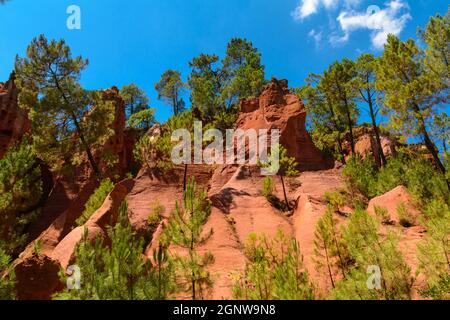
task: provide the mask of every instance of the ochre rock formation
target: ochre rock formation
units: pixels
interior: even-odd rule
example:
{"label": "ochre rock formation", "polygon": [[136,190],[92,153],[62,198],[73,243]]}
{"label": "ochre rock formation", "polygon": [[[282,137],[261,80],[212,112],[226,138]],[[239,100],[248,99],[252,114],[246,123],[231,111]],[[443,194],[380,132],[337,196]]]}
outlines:
{"label": "ochre rock formation", "polygon": [[21,300],[47,300],[51,299],[53,293],[64,288],[59,277],[60,266],[58,262],[43,254],[34,253],[29,256],[23,258],[19,258],[14,264],[16,283],[17,298]]}
{"label": "ochre rock formation", "polygon": [[327,157],[316,148],[309,134],[306,129],[306,110],[299,98],[288,89],[288,84],[287,80],[280,80],[272,79],[259,98],[241,101],[241,113],[237,122],[237,128],[242,130],[253,129],[279,129],[281,134],[280,143],[286,147],[290,156],[295,157],[300,166],[300,170],[320,170],[333,168],[334,164],[333,160]]}
{"label": "ochre rock formation", "polygon": [[415,223],[420,213],[417,209],[411,196],[407,190],[404,186],[400,186],[380,196],[373,198],[369,203],[368,208],[368,212],[374,215],[376,214],[375,209],[377,207],[386,209],[388,213],[389,217],[392,222],[397,224],[400,223],[399,209],[403,206],[414,221]]}
{"label": "ochre rock formation", "polygon": [[[374,130],[373,127],[361,126],[354,129],[355,148],[355,152],[361,156],[364,160],[367,157],[372,157],[376,164],[381,165],[381,153],[379,149]],[[395,138],[385,135],[381,133],[380,138],[382,150],[386,158],[394,157],[397,153],[396,148],[398,143]],[[344,137],[343,146],[343,150],[346,156],[347,161],[351,155],[351,147],[349,133]]]}
{"label": "ochre rock formation", "polygon": [[14,82],[15,76],[13,72],[6,83],[0,83],[0,159],[4,155],[9,147],[15,142],[19,140],[30,127],[30,122],[27,115],[27,112],[19,107],[17,102],[18,90]]}
{"label": "ochre rock formation", "polygon": [[[211,213],[204,227],[204,232],[213,231],[212,235],[197,248],[199,253],[210,252],[214,255],[214,262],[209,269],[214,279],[213,288],[205,298],[222,299],[232,299],[233,273],[244,270],[247,260],[245,253],[245,244],[251,232],[272,237],[280,230],[287,236],[292,236],[298,241],[303,258],[304,266],[318,287],[319,293],[324,293],[331,288],[329,276],[323,270],[319,270],[314,260],[314,233],[318,221],[326,211],[325,193],[344,188],[341,169],[332,169],[335,162],[322,154],[314,145],[305,127],[306,111],[301,101],[289,91],[287,82],[273,79],[259,98],[242,101],[240,115],[236,127],[240,129],[281,129],[281,143],[286,146],[290,155],[295,157],[304,172],[300,176],[286,179],[285,183],[288,200],[294,204],[292,214],[285,214],[273,208],[261,192],[263,177],[258,166],[240,165],[187,165],[187,178],[195,177],[198,186],[204,188],[212,205]],[[85,204],[98,185],[88,164],[84,162],[71,177],[53,176],[54,185],[43,208],[41,217],[30,228],[30,240],[39,240],[42,244],[42,250],[37,255],[31,243],[14,263],[17,279],[17,290],[20,299],[48,299],[62,287],[58,274],[61,268],[65,269],[74,262],[74,251],[87,229],[89,241],[100,236],[108,243],[106,225],[116,219],[120,204],[125,200],[128,204],[128,216],[131,224],[138,234],[145,235],[146,245],[145,256],[151,260],[164,226],[173,210],[177,201],[182,202],[185,166],[177,166],[165,172],[155,169],[142,168],[135,178],[118,182],[103,204],[83,226],[76,226],[75,220],[82,214]],[[103,91],[104,98],[115,104],[114,136],[105,144],[105,149],[117,155],[119,160],[113,173],[122,176],[131,169],[133,144],[138,136],[137,132],[125,128],[124,104],[116,87]],[[400,248],[413,272],[418,268],[416,245],[423,239],[424,229],[419,227],[404,228],[395,223],[391,225],[382,225],[380,230],[381,236],[392,230],[400,234]],[[387,208],[394,222],[398,222],[397,208],[400,203],[405,203],[408,209],[414,210],[414,203],[405,189],[401,187],[372,200],[369,205],[369,213],[374,214],[374,206],[379,204]],[[152,213],[152,206],[157,203],[165,207],[161,224],[154,226],[149,225],[148,218]],[[273,178],[277,198],[284,199],[282,186],[278,176]],[[373,144],[359,138],[356,150],[365,150]],[[171,253],[184,254],[183,249],[171,246]],[[346,223],[346,217],[335,215],[340,224]],[[335,281],[341,276],[337,270],[332,270]],[[189,299],[188,295],[181,294],[176,297]]]}

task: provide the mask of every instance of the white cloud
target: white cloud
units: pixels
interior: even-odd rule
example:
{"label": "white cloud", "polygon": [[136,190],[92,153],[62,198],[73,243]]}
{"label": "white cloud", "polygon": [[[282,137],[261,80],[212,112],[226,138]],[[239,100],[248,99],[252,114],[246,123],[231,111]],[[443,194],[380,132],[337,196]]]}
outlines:
{"label": "white cloud", "polygon": [[[329,42],[334,46],[345,44],[349,41],[352,33],[358,30],[365,30],[369,31],[372,45],[375,49],[381,49],[385,43],[389,34],[399,35],[403,30],[411,17],[407,0],[387,0],[383,8],[373,5],[367,7],[367,0],[364,2],[366,6],[362,6],[363,0],[301,0],[296,8],[292,13],[293,18],[297,21],[302,21],[307,17],[314,15],[323,9],[329,11],[328,18],[334,22],[329,23],[328,28],[320,26],[314,29],[309,33],[309,37],[313,38],[317,43],[322,42],[324,38],[328,38]],[[317,32],[317,28],[323,31]]]}
{"label": "white cloud", "polygon": [[350,8],[359,5],[361,0],[301,0],[301,1],[291,14],[295,20],[302,20],[305,18],[318,12],[321,7],[323,7],[326,9],[335,9],[341,2],[345,8]]}
{"label": "white cloud", "polygon": [[323,31],[317,31],[314,29],[312,29],[308,34],[309,37],[313,39],[317,47],[319,47],[321,45],[323,38]]}
{"label": "white cloud", "polygon": [[371,7],[366,12],[342,11],[339,15],[337,19],[344,35],[340,36],[334,36],[330,37],[330,43],[335,44],[344,43],[348,41],[352,32],[361,29],[366,29],[371,31],[371,38],[372,44],[375,48],[380,49],[383,47],[387,39],[388,34],[399,35],[405,27],[407,22],[411,19],[411,15],[407,12],[409,8],[407,4],[401,0],[390,0],[384,9],[372,10],[377,7]]}

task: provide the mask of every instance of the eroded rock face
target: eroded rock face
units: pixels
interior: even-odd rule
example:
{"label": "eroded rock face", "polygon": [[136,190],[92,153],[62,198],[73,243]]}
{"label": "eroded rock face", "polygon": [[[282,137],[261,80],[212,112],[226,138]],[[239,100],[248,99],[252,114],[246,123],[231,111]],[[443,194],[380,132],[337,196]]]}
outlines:
{"label": "eroded rock face", "polygon": [[[362,127],[355,128],[354,132],[355,142],[355,152],[360,155],[364,159],[371,156],[376,164],[381,165],[381,154],[380,149],[378,145],[374,131],[372,127],[360,126]],[[397,154],[396,150],[397,142],[392,138],[386,135],[380,134],[380,138],[382,150],[386,158],[392,157]],[[347,160],[351,155],[351,148],[350,139],[348,135],[344,139],[343,146],[343,150],[346,155]]]}
{"label": "eroded rock face", "polygon": [[14,267],[16,279],[16,287],[18,299],[23,300],[50,300],[52,295],[63,288],[58,274],[60,270],[60,266],[58,262],[43,254],[36,254],[35,253],[25,258],[21,258],[15,263]]}
{"label": "eroded rock face", "polygon": [[417,219],[420,213],[417,209],[410,194],[404,186],[400,186],[382,195],[372,199],[369,203],[368,208],[369,213],[375,216],[376,214],[376,207],[387,210],[388,215],[389,215],[388,219],[394,223],[399,224],[401,219],[400,214],[403,207],[406,211],[412,223],[418,222]]}
{"label": "eroded rock face", "polygon": [[[99,151],[97,155],[103,154],[108,152],[118,157],[118,162],[115,166],[115,173],[121,176],[125,174],[129,166],[128,165],[134,147],[128,143],[125,134],[126,121],[125,110],[125,103],[119,93],[119,89],[116,87],[112,87],[101,92],[105,101],[111,101],[115,108],[115,115],[112,127],[114,134],[106,143],[103,150]],[[101,161],[98,161],[103,171],[109,171]]]}
{"label": "eroded rock face", "polygon": [[120,207],[128,193],[132,188],[135,183],[131,180],[124,180],[115,186],[111,193],[107,197],[101,207],[96,211],[92,215],[85,224],[74,229],[61,240],[51,253],[51,257],[60,263],[63,268],[66,269],[74,259],[74,255],[77,244],[82,240],[87,231],[86,238],[88,240],[94,240],[99,236],[106,239],[107,231],[106,225],[114,224],[117,219]]}
{"label": "eroded rock face", "polygon": [[281,132],[280,143],[286,147],[290,156],[295,157],[300,166],[300,170],[314,170],[329,169],[334,166],[334,161],[327,157],[316,148],[309,134],[306,129],[306,110],[303,104],[296,95],[290,92],[287,80],[279,80],[273,78],[259,98],[241,101],[241,113],[237,122],[237,128],[242,130],[253,129],[279,129]]}
{"label": "eroded rock face", "polygon": [[0,158],[3,157],[7,150],[12,144],[20,139],[30,128],[30,122],[26,111],[19,108],[17,101],[18,94],[18,90],[14,83],[15,75],[12,73],[9,79],[6,83],[0,83]]}

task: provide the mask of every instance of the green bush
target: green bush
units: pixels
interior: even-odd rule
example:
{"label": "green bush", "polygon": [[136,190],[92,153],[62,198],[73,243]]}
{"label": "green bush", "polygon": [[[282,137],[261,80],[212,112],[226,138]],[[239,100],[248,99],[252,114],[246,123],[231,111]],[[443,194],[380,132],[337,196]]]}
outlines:
{"label": "green bush", "polygon": [[375,165],[373,161],[368,157],[364,160],[359,156],[354,156],[349,159],[343,171],[343,174],[347,182],[348,187],[352,193],[360,193],[367,198],[371,198],[376,196],[375,187],[376,189],[376,182],[377,170]]}
{"label": "green bush", "polygon": [[[348,224],[342,228],[343,238],[349,254],[354,263],[350,270],[343,279],[339,280],[332,292],[332,298],[340,300],[408,300],[412,298],[412,287],[413,283],[410,269],[406,263],[402,253],[398,248],[399,237],[391,231],[386,236],[380,237],[380,230],[379,223],[364,210],[357,210],[350,217]],[[379,290],[369,288],[368,283],[369,277],[368,270],[374,266],[379,268],[381,277]]]}
{"label": "green bush", "polygon": [[383,194],[401,185],[405,186],[418,204],[424,205],[433,199],[446,203],[450,203],[450,195],[443,175],[437,171],[429,160],[422,158],[412,158],[405,155],[401,155],[396,158],[389,159],[388,164],[379,170],[376,167],[371,159],[362,160],[361,157],[353,157],[348,161],[343,173],[346,179],[347,185],[351,191],[361,194],[369,199]]}
{"label": "green bush", "polygon": [[374,208],[375,213],[381,223],[386,225],[388,224],[392,224],[391,218],[389,213],[387,209],[384,207],[379,206],[375,205]]}
{"label": "green bush", "polygon": [[[67,289],[56,295],[54,299],[67,300],[164,300],[175,290],[172,263],[165,248],[161,246],[154,253],[154,261],[150,262],[143,255],[145,245],[143,237],[136,234],[128,219],[128,212],[127,203],[120,205],[118,221],[115,226],[108,226],[107,231],[110,245],[105,245],[103,240],[100,236],[94,242],[86,239],[86,233],[83,240],[77,245],[75,255],[75,263],[80,269],[82,273],[80,290],[71,290]],[[65,275],[61,276],[65,282]]]}
{"label": "green bush", "polygon": [[165,207],[158,201],[151,206],[151,213],[148,218],[147,221],[150,227],[156,228],[161,221],[161,216],[165,211]]}
{"label": "green bush", "polygon": [[263,196],[267,198],[271,196],[272,196],[275,191],[275,186],[271,177],[270,176],[266,176],[263,180],[263,184],[261,192]]}
{"label": "green bush", "polygon": [[400,225],[406,228],[409,228],[413,226],[415,222],[413,221],[415,220],[413,216],[411,214],[405,203],[401,202],[396,208],[399,219],[399,221]]}
{"label": "green bush", "polygon": [[14,270],[11,266],[11,258],[4,249],[2,244],[0,242],[0,300],[15,300],[15,288],[14,284],[15,280]]}
{"label": "green bush", "polygon": [[345,191],[346,190],[337,190],[339,191],[331,192],[326,192],[324,196],[326,201],[331,207],[334,211],[336,213],[340,213],[340,208],[344,206],[347,202],[347,195]]}
{"label": "green bush", "polygon": [[419,269],[421,274],[425,275],[427,282],[427,287],[422,294],[426,297],[430,297],[434,299],[450,299],[449,282],[449,278],[450,236],[450,205],[434,200],[427,204],[424,210],[424,215],[421,222],[427,229],[426,237],[422,242],[418,244],[418,249]]}
{"label": "green bush", "polygon": [[313,300],[315,297],[315,290],[304,267],[299,247],[295,239],[287,238],[280,230],[276,237],[271,240],[264,236],[258,236],[253,233],[249,235],[245,250],[248,261],[244,272],[240,274],[235,274],[235,281],[233,287],[233,296],[235,299],[256,300]]}
{"label": "green bush", "polygon": [[85,209],[80,217],[76,221],[78,226],[84,225],[89,219],[93,213],[101,207],[109,193],[113,190],[114,186],[113,182],[109,179],[104,179],[100,185],[91,196],[85,205]]}
{"label": "green bush", "polygon": [[12,146],[2,159],[0,159],[0,240],[4,245],[4,249],[8,255],[15,257],[20,253],[27,241],[27,227],[40,215],[40,203],[42,195],[42,183],[40,166],[32,146],[25,137],[22,142]]}
{"label": "green bush", "polygon": [[153,155],[155,140],[147,134],[144,134],[136,143],[133,152],[134,159],[141,165],[146,167],[149,168],[152,166],[153,159]]}

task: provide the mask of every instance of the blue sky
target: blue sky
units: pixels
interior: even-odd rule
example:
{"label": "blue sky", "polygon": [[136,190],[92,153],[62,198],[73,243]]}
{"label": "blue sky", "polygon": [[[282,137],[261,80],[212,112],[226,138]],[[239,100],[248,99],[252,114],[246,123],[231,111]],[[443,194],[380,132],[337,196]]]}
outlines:
{"label": "blue sky", "polygon": [[[162,73],[169,68],[181,71],[185,79],[189,73],[188,62],[200,53],[215,53],[223,56],[228,40],[234,37],[244,37],[252,41],[262,54],[262,60],[266,67],[266,77],[288,78],[291,86],[300,86],[309,72],[322,72],[333,61],[346,57],[355,58],[362,52],[379,53],[387,32],[397,33],[402,39],[416,36],[417,27],[425,25],[429,17],[438,13],[445,14],[449,2],[441,0],[191,0],[131,0],[127,2],[122,0],[13,0],[0,7],[0,81],[5,81],[13,67],[15,54],[23,55],[27,46],[32,38],[42,33],[49,38],[64,38],[77,56],[82,55],[90,60],[89,68],[83,73],[82,82],[89,90],[134,83],[146,90],[151,100],[151,106],[157,108],[157,119],[163,121],[170,115],[170,109],[155,99],[157,95],[153,88]],[[66,23],[68,16],[66,10],[69,5],[78,5],[81,10],[81,30],[67,30]]]}

